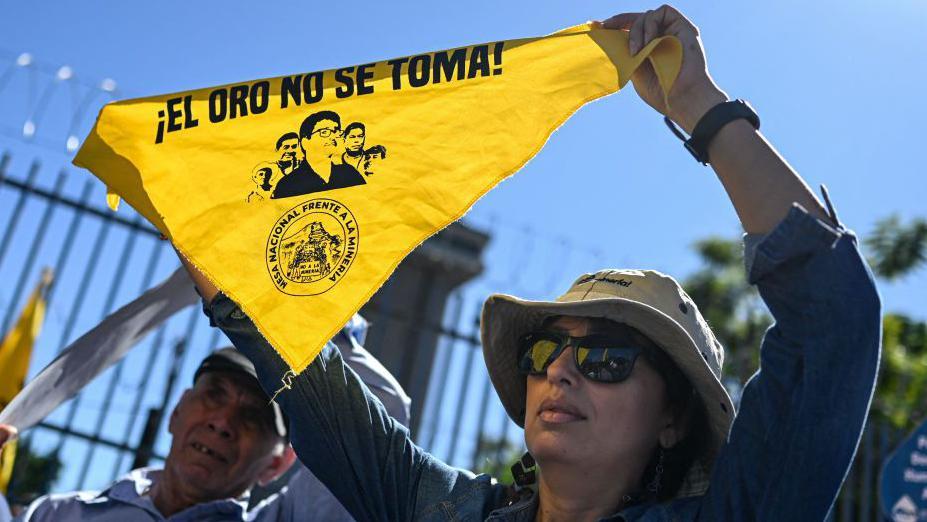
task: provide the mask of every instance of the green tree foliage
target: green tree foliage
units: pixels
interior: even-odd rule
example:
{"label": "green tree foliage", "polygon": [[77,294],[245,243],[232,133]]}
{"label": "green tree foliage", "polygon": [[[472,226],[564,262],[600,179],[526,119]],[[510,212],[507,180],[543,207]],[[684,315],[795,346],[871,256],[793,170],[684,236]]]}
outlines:
{"label": "green tree foliage", "polygon": [[871,252],[870,262],[876,274],[883,278],[890,280],[902,277],[923,264],[927,258],[927,219],[916,219],[906,225],[901,224],[897,215],[892,215],[877,222],[874,230],[866,240],[865,245]]}
{"label": "green tree foliage", "polygon": [[[725,375],[742,383],[758,368],[758,349],[763,335],[771,320],[755,289],[746,283],[742,261],[742,249],[740,240],[713,237],[696,242],[695,247],[703,266],[684,281],[684,285],[726,350]],[[927,324],[902,314],[885,314],[883,321],[883,354],[880,374],[871,412],[873,417],[887,420],[892,426],[905,432],[912,429],[927,416]],[[876,275],[886,280],[902,277],[923,265],[927,248],[927,220],[914,220],[910,225],[902,226],[894,216],[879,221],[873,234],[865,243],[873,252],[870,262]]]}
{"label": "green tree foliage", "polygon": [[[879,381],[874,400],[872,414],[886,420],[893,426],[904,432],[910,431],[927,416],[927,323],[913,320],[903,314],[886,314],[883,320],[883,355]],[[927,219],[915,219],[903,225],[896,214],[877,221],[873,231],[865,241],[865,245],[870,252],[870,264],[878,277],[888,280],[899,279],[920,268],[927,259]]]}
{"label": "green tree foliage", "polygon": [[477,473],[485,473],[496,478],[501,484],[511,485],[514,481],[511,468],[521,457],[526,449],[520,444],[516,444],[506,439],[489,437],[485,434],[480,434],[477,443],[477,448],[475,453],[473,470]]}
{"label": "green tree foliage", "polygon": [[50,491],[52,484],[57,478],[63,464],[51,451],[47,454],[42,454],[32,449],[32,438],[24,438],[18,442],[11,483],[7,496],[12,504],[27,505],[40,496]]}
{"label": "green tree foliage", "polygon": [[694,248],[704,266],[683,281],[683,285],[724,347],[726,356],[724,365],[725,375],[743,384],[758,368],[758,348],[763,335],[771,320],[755,288],[747,283],[743,263],[741,240],[712,237],[696,242]]}
{"label": "green tree foliage", "polygon": [[904,432],[912,431],[923,419],[927,418],[927,323],[915,321],[903,315],[889,314],[883,318],[883,354],[879,380],[871,413],[876,417],[887,420],[893,426]]}
{"label": "green tree foliage", "polygon": [[[695,301],[726,350],[725,374],[728,379],[743,384],[758,367],[758,349],[763,335],[771,320],[755,289],[745,282],[740,240],[713,237],[697,242],[694,247],[701,261],[702,267],[684,281],[684,286]],[[927,323],[896,313],[883,316],[883,357],[870,415],[875,425],[890,426],[898,433],[908,433],[927,417]],[[924,265],[927,241],[927,222],[918,219],[908,226],[901,225],[895,216],[879,221],[875,231],[865,244],[872,253],[870,263],[877,276],[883,279],[899,278]],[[844,496],[837,504],[837,516],[867,519],[875,516],[875,505],[871,483],[862,484],[858,470],[844,486]],[[885,456],[879,451],[862,452],[857,455],[855,470],[879,469]]]}

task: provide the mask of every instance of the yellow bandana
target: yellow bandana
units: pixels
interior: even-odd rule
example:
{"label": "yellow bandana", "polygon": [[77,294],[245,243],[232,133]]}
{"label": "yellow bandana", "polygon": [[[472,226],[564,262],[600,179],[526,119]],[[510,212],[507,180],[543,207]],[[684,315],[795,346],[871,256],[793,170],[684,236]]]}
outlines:
{"label": "yellow bandana", "polygon": [[431,235],[462,216],[477,199],[524,165],[543,146],[550,134],[584,103],[617,91],[644,60],[650,59],[666,94],[681,66],[681,47],[673,37],[655,40],[633,58],[628,54],[627,32],[582,25],[544,37],[502,41],[321,72],[314,72],[114,103],[106,106],[73,163],[90,170],[108,185],[111,207],[122,197],[169,238],[181,252],[252,318],[257,327],[296,373],[307,367],[324,345],[373,294],[409,252]]}

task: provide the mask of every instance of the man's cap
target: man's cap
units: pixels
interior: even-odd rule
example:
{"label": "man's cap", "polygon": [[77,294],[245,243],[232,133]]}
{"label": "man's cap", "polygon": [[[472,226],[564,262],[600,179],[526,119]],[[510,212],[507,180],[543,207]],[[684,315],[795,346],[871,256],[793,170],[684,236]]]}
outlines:
{"label": "man's cap", "polygon": [[689,380],[703,404],[709,431],[706,438],[709,442],[701,455],[697,456],[677,494],[677,498],[704,494],[707,489],[709,474],[719,451],[725,442],[734,417],[733,404],[720,379],[723,359],[723,349],[693,302],[674,278],[651,270],[610,269],[580,276],[565,294],[553,301],[531,301],[504,294],[492,294],[483,305],[481,323],[481,335],[485,362],[492,382],[508,414],[517,425],[524,427],[526,400],[526,377],[517,370],[518,342],[522,336],[540,327],[546,318],[559,315],[607,319],[634,327],[656,343],[673,361]]}
{"label": "man's cap", "polygon": [[266,400],[269,408],[273,409],[275,430],[282,437],[287,437],[287,419],[277,403],[269,399],[261,387],[257,375],[256,369],[249,359],[236,349],[232,347],[225,347],[215,351],[202,360],[194,375],[193,382],[195,383],[202,374],[209,372],[228,372],[240,374],[253,381],[262,398]]}

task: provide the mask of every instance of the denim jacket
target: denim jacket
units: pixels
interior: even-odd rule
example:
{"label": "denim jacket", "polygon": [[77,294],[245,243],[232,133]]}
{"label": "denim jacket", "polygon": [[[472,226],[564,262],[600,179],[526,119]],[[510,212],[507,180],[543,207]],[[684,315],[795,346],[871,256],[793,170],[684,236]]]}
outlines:
{"label": "denim jacket", "polygon": [[[841,226],[833,214],[827,224],[795,206],[781,223],[766,236],[745,238],[749,282],[755,284],[776,322],[765,334],[760,351],[760,368],[747,383],[729,436],[712,469],[710,488],[703,496],[678,499],[667,503],[632,505],[604,519],[610,521],[776,521],[823,520],[831,507],[853,459],[865,423],[878,369],[881,334],[880,301],[871,275],[858,250],[855,235]],[[512,502],[507,488],[487,477],[449,466],[417,446],[343,361],[337,349],[329,343],[310,366],[292,379],[276,398],[289,417],[292,443],[303,463],[318,476],[357,520],[464,520],[527,521],[535,519],[539,499],[532,493]],[[255,365],[263,387],[272,396],[280,387],[289,367],[259,333],[249,318],[229,299],[221,294],[204,307],[211,319]]]}

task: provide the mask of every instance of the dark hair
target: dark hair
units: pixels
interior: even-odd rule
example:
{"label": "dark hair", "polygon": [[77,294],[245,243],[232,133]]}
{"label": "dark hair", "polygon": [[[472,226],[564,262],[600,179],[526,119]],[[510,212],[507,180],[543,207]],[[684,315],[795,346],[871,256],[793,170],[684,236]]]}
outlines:
{"label": "dark hair", "polygon": [[670,357],[654,343],[653,348],[645,351],[643,356],[662,378],[665,384],[667,401],[676,419],[687,420],[686,432],[681,440],[672,448],[662,449],[664,456],[663,469],[656,492],[649,491],[649,487],[654,480],[659,459],[661,448],[657,447],[654,451],[648,464],[642,481],[644,494],[652,500],[663,501],[672,499],[681,486],[687,474],[699,456],[703,454],[708,443],[707,434],[708,426],[703,404],[689,380]]}
{"label": "dark hair", "polygon": [[340,117],[336,112],[327,110],[314,113],[305,118],[300,126],[299,135],[300,138],[307,138],[312,134],[317,123],[322,120],[329,120],[337,122],[340,127],[341,121]]}
{"label": "dark hair", "polygon": [[[676,419],[688,419],[688,425],[685,435],[673,448],[663,449],[664,456],[663,471],[660,477],[658,490],[655,494],[648,488],[654,480],[659,459],[660,447],[656,447],[645,469],[640,486],[643,500],[662,502],[672,499],[681,486],[687,474],[698,458],[703,455],[709,441],[707,437],[708,429],[707,417],[703,404],[690,381],[678,366],[662,348],[647,336],[632,326],[605,318],[589,317],[591,321],[599,322],[624,331],[644,348],[641,355],[660,376],[665,384],[667,402]],[[551,316],[544,319],[542,328],[547,327],[561,316]]]}
{"label": "dark hair", "polygon": [[277,140],[275,150],[279,150],[285,140],[286,141],[292,139],[299,140],[299,135],[294,132],[289,132],[284,134]]}
{"label": "dark hair", "polygon": [[366,130],[364,124],[360,122],[352,122],[345,127],[343,132],[346,137],[353,129],[357,128],[361,129],[366,135]]}

